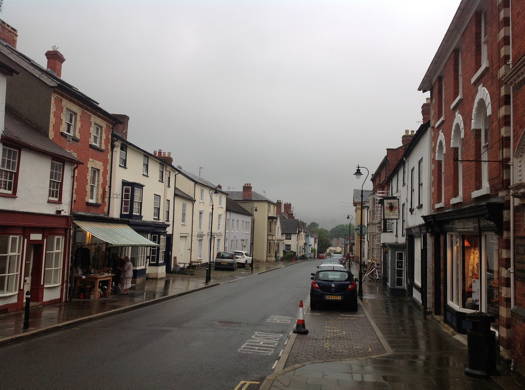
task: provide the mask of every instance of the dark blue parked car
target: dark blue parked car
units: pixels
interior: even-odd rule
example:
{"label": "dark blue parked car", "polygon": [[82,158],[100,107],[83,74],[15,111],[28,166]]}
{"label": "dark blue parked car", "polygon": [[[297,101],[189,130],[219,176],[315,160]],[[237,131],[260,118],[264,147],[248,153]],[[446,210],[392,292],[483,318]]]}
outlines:
{"label": "dark blue parked car", "polygon": [[310,305],[311,310],[317,310],[326,304],[337,304],[351,311],[357,311],[358,307],[357,300],[357,285],[354,277],[350,271],[344,271],[337,267],[333,267],[333,269],[324,269],[311,274]]}

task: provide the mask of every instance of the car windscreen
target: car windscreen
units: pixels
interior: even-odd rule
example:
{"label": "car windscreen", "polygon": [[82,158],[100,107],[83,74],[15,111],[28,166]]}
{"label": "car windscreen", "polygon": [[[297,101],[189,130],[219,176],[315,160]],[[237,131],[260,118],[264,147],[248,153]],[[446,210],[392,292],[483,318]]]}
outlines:
{"label": "car windscreen", "polygon": [[325,281],[344,281],[348,279],[350,275],[346,272],[342,271],[320,271],[317,276],[318,280]]}
{"label": "car windscreen", "polygon": [[233,257],[233,253],[227,252],[220,252],[217,254],[217,258],[224,259],[232,259]]}

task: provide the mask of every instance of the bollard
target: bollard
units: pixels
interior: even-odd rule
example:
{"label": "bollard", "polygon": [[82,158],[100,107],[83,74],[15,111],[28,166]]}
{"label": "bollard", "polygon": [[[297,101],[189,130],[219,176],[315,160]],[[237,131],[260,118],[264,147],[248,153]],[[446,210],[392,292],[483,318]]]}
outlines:
{"label": "bollard", "polygon": [[29,328],[30,311],[30,307],[31,295],[30,291],[27,291],[25,295],[25,305],[24,316],[23,329],[25,330]]}
{"label": "bollard", "polygon": [[471,329],[468,330],[468,366],[464,369],[466,375],[478,377],[486,377],[496,373],[497,350],[495,332],[490,329],[490,324],[494,321],[494,317],[485,313],[479,312],[469,314],[465,317],[471,322]]}

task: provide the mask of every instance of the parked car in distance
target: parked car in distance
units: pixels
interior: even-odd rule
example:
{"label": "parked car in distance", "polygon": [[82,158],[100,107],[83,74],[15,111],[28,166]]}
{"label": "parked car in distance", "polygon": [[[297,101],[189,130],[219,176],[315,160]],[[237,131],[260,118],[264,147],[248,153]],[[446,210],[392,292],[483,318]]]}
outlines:
{"label": "parked car in distance", "polygon": [[354,277],[350,271],[340,270],[339,267],[333,266],[332,269],[321,269],[316,272],[311,274],[310,303],[311,310],[319,310],[323,305],[330,304],[337,304],[349,310],[354,312],[358,310],[357,297],[357,285]]}
{"label": "parked car in distance", "polygon": [[346,271],[346,268],[342,265],[338,263],[324,263],[317,266],[318,270],[331,270],[336,269],[344,271]]}
{"label": "parked car in distance", "polygon": [[228,252],[224,251],[222,252],[218,252],[216,258],[215,257],[214,267],[215,269],[224,268],[228,268],[234,270],[238,269],[237,268],[237,256],[232,252]]}
{"label": "parked car in distance", "polygon": [[233,252],[236,257],[237,264],[244,266],[249,265],[252,263],[252,257],[250,257],[246,251],[235,251]]}
{"label": "parked car in distance", "polygon": [[326,255],[323,253],[322,253],[318,255],[318,259],[326,259]]}

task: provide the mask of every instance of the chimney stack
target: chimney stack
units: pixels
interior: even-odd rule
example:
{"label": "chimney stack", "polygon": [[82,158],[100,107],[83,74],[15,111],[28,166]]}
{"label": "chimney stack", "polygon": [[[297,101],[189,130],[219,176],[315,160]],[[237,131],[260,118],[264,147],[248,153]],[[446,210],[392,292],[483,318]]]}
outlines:
{"label": "chimney stack", "polygon": [[65,60],[65,58],[57,49],[53,48],[53,49],[46,52],[45,55],[47,59],[47,69],[53,73],[58,77],[61,78],[61,75],[62,65]]}
{"label": "chimney stack", "polygon": [[17,43],[18,34],[16,29],[11,26],[4,21],[0,19],[0,40],[1,40],[12,46],[12,47],[16,49]]}
{"label": "chimney stack", "polygon": [[112,116],[118,119],[121,123],[116,123],[113,128],[113,131],[117,133],[122,137],[127,140],[128,130],[129,116],[128,116],[124,114],[112,114]]}
{"label": "chimney stack", "polygon": [[423,124],[428,122],[429,120],[430,122],[430,117],[431,105],[430,100],[431,99],[427,98],[425,103],[422,105],[421,110]]}
{"label": "chimney stack", "polygon": [[276,203],[276,216],[278,216],[282,214],[282,202],[281,200],[277,200]]}
{"label": "chimney stack", "polygon": [[161,160],[166,164],[169,165],[173,165],[173,159],[171,155],[171,152],[165,152],[159,149],[158,152],[156,149],[154,152],[154,156]]}
{"label": "chimney stack", "polygon": [[402,145],[404,146],[408,145],[411,141],[413,136],[414,136],[414,131],[408,130],[409,129],[405,130],[405,134],[402,137]]}
{"label": "chimney stack", "polygon": [[294,218],[293,214],[292,207],[291,203],[284,203],[284,213],[287,217],[292,218]]}
{"label": "chimney stack", "polygon": [[243,185],[243,200],[252,200],[252,185],[249,183],[247,183]]}

